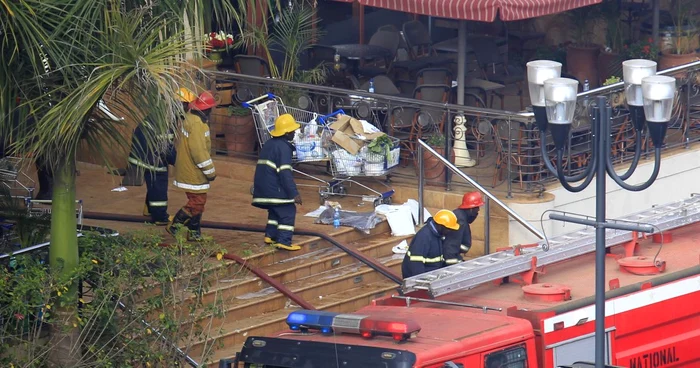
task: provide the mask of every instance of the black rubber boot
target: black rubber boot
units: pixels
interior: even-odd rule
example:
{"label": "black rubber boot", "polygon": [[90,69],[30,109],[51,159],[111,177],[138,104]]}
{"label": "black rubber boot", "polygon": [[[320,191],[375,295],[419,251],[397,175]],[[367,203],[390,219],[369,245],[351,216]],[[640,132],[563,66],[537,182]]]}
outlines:
{"label": "black rubber boot", "polygon": [[167,232],[174,236],[176,231],[177,231],[177,225],[179,224],[186,225],[192,218],[184,209],[180,209],[176,214],[173,219],[169,226],[166,228]]}
{"label": "black rubber boot", "polygon": [[189,233],[188,240],[198,241],[202,240],[201,229],[201,223],[202,213],[192,217],[188,223]]}

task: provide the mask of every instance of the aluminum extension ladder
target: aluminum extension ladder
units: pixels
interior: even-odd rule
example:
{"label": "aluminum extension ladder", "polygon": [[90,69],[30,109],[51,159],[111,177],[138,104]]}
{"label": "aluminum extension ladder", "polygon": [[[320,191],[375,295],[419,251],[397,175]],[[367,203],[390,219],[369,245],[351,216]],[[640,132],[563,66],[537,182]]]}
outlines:
{"label": "aluminum extension ladder", "polygon": [[[581,230],[548,239],[548,242],[542,240],[532,247],[521,247],[517,256],[514,248],[494,253],[405,279],[402,286],[403,293],[421,290],[427,291],[432,298],[458,291],[470,289],[484,283],[525,272],[531,269],[533,256],[537,258],[537,268],[595,251],[595,229],[590,227]],[[608,222],[622,222],[652,225],[656,232],[669,230],[700,221],[700,195],[688,199],[658,206]],[[614,246],[633,239],[634,234],[630,231],[607,229],[606,234],[606,247]]]}

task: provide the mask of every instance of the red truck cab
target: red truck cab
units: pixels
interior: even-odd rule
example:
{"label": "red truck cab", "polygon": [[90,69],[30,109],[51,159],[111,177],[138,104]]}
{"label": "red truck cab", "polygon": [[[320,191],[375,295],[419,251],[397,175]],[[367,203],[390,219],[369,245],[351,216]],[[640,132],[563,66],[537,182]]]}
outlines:
{"label": "red truck cab", "polygon": [[[384,322],[382,326],[376,326],[373,332],[361,327],[355,332],[337,333],[337,328],[326,334],[315,328],[295,328],[294,324],[287,320],[293,332],[279,334],[273,337],[252,337],[247,340],[239,356],[240,361],[247,363],[251,367],[397,367],[444,367],[446,362],[453,362],[456,367],[536,367],[534,332],[530,323],[523,319],[494,314],[464,310],[421,308],[399,308],[391,306],[367,306],[350,315],[338,316],[359,316],[366,320]],[[419,331],[401,330],[409,320],[409,325],[417,327]],[[312,317],[316,311],[303,311]],[[401,339],[397,334],[412,335]]]}

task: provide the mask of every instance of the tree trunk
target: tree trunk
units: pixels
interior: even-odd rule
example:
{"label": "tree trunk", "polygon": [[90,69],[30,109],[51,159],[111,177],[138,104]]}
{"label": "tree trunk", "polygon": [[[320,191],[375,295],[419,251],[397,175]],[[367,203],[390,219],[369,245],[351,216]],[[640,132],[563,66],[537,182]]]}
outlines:
{"label": "tree trunk", "polygon": [[[76,179],[74,158],[70,158],[57,168],[54,174],[54,182],[51,215],[51,232],[49,254],[51,268],[61,270],[62,274],[69,273],[78,266],[79,259],[77,237],[77,230],[75,196],[75,183]],[[77,290],[78,284],[74,283],[62,297],[66,302],[65,306],[56,305],[54,315],[55,322],[51,331],[53,348],[49,357],[51,367],[73,367],[79,362],[80,352],[76,347],[79,330],[72,325],[76,320],[78,299]]]}

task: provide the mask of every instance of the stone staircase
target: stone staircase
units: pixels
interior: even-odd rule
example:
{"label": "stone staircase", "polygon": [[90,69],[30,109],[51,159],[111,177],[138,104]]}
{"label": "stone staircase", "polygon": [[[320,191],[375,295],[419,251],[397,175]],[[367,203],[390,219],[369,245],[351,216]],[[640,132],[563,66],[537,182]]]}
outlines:
{"label": "stone staircase", "polygon": [[[398,285],[321,238],[310,237],[300,242],[302,250],[294,252],[272,250],[245,258],[247,262],[253,264],[318,309],[339,312],[351,312],[367,305],[374,299],[395,293]],[[289,313],[300,308],[280,292],[248,271],[243,273],[240,266],[231,261],[203,297],[205,304],[220,300],[224,307],[223,312],[213,317],[183,324],[180,329],[191,329],[190,323],[197,323],[201,327],[213,331],[208,339],[180,344],[183,349],[200,364],[217,365],[220,359],[234,357],[248,336],[273,334],[287,328],[285,321]],[[392,237],[387,223],[383,221],[369,235],[350,229],[334,236],[335,240],[359,251],[365,255],[379,261],[400,276],[400,266],[404,255],[394,255],[391,248],[408,237]],[[210,351],[214,346],[214,354],[203,363],[201,358],[205,351]],[[183,300],[182,305],[186,307],[191,300]],[[226,241],[233,246],[235,239]]]}

